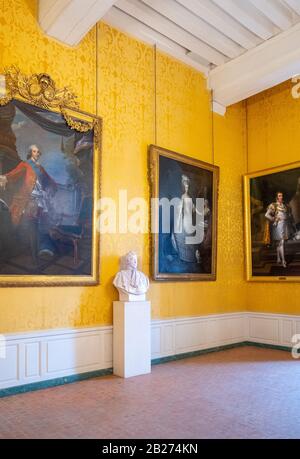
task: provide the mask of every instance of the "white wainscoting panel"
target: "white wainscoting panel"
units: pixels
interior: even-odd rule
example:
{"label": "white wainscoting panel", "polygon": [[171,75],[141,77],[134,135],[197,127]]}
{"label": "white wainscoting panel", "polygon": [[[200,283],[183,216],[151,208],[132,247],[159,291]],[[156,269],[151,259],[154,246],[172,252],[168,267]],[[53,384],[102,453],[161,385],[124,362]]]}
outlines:
{"label": "white wainscoting panel", "polygon": [[38,331],[5,335],[6,341],[6,359],[0,359],[0,389],[18,386],[83,373],[95,371],[112,367],[112,327],[86,328]]}
{"label": "white wainscoting panel", "polygon": [[247,314],[243,313],[236,313],[234,314],[228,314],[210,315],[185,318],[179,318],[167,320],[156,320],[152,321],[152,359],[187,353],[214,347],[236,343],[244,341],[245,334],[247,329]]}
{"label": "white wainscoting panel", "polygon": [[249,333],[247,340],[251,342],[270,344],[288,347],[292,347],[292,336],[297,333],[300,333],[300,316],[296,315],[273,314],[269,313],[248,313]]}
{"label": "white wainscoting panel", "polygon": [[[0,358],[0,390],[12,387],[111,368],[113,367],[113,326],[38,331],[5,335],[6,341],[6,359]],[[300,316],[292,315],[243,312],[161,320],[153,320],[151,327],[151,359],[157,359],[246,341],[291,347],[291,339],[294,334],[300,334]]]}

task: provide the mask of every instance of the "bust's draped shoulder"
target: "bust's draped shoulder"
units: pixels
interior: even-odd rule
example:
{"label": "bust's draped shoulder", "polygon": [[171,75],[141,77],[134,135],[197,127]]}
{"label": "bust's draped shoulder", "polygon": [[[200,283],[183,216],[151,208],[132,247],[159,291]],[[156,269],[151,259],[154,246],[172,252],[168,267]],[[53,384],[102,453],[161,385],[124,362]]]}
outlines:
{"label": "bust's draped shoulder", "polygon": [[149,287],[149,280],[147,276],[143,272],[136,270],[122,270],[117,273],[113,282],[115,287],[122,290],[127,293],[138,294],[142,294],[146,293]]}

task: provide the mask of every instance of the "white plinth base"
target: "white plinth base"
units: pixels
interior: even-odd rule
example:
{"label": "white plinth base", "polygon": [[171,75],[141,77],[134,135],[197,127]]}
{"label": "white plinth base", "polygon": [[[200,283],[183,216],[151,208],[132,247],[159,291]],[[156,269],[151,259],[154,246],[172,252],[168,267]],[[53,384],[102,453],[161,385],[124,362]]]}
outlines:
{"label": "white plinth base", "polygon": [[124,302],[140,301],[145,302],[146,300],[146,296],[145,294],[137,295],[123,292],[119,290],[119,301]]}
{"label": "white plinth base", "polygon": [[113,304],[113,371],[115,375],[126,378],[143,374],[151,373],[151,337],[150,333],[151,311],[151,304],[147,301],[136,301],[132,302],[116,301]]}

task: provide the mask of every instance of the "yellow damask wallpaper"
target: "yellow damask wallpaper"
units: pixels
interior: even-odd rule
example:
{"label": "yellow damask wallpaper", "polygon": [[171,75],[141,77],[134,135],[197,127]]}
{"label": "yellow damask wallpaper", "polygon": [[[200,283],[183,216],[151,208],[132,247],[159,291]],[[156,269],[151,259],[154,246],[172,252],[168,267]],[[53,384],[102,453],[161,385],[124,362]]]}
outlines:
{"label": "yellow damask wallpaper", "polygon": [[[98,43],[96,47],[96,27],[91,31],[77,47],[71,48],[44,36],[36,23],[36,2],[32,0],[0,0],[0,70],[15,63],[23,73],[48,72],[61,87],[67,85],[77,94],[82,109],[94,113],[97,109],[104,122],[102,167],[102,196],[117,198],[120,190],[128,190],[128,199],[137,196],[149,200],[149,188],[147,178],[147,145],[156,141],[161,146],[205,161],[214,162],[221,167],[219,196],[218,249],[217,282],[173,283],[151,283],[150,294],[153,318],[163,318],[245,310],[247,284],[244,279],[244,267],[241,176],[245,169],[245,106],[241,104],[231,107],[224,118],[210,112],[210,95],[206,88],[206,82],[200,73],[159,52],[155,55],[154,49],[102,23],[98,24]],[[144,271],[149,273],[149,238],[147,234],[103,234],[101,238],[101,285],[96,287],[70,287],[1,289],[0,332],[106,324],[112,324],[112,302],[118,297],[111,283],[118,266],[118,257],[131,249],[137,250]],[[98,80],[96,86],[96,54],[98,50]],[[214,143],[214,156],[211,151]]]}
{"label": "yellow damask wallpaper", "polygon": [[[278,166],[299,160],[300,142],[299,118],[300,114],[300,99],[292,98],[292,83],[288,81],[249,99],[247,104],[248,120],[248,171],[250,172]],[[300,283],[289,284],[275,283],[249,283],[247,301],[248,309],[253,311],[293,314],[300,314]]]}

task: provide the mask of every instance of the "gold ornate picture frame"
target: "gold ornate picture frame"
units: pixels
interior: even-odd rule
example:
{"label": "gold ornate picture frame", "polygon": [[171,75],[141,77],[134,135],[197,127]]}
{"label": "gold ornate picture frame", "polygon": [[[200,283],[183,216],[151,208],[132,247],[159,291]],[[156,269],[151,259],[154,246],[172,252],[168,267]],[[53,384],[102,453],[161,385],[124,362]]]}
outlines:
{"label": "gold ornate picture frame", "polygon": [[300,161],[243,175],[244,193],[244,209],[246,260],[246,277],[248,281],[263,282],[300,282],[300,277]]}
{"label": "gold ornate picture frame", "polygon": [[[217,213],[218,199],[219,167],[154,145],[149,145],[149,177],[151,193],[151,244],[152,276],[155,281],[216,281],[217,251]],[[166,228],[163,222],[165,217]],[[187,218],[189,212],[191,219]],[[200,227],[199,235],[197,234]]]}
{"label": "gold ornate picture frame", "polygon": [[81,111],[75,96],[68,88],[58,89],[49,74],[24,75],[15,66],[5,70],[1,80],[4,84],[0,93],[0,286],[12,286],[95,285],[99,283],[99,257],[100,237],[97,227],[97,203],[100,197],[100,178],[101,156],[102,121],[100,117]]}

